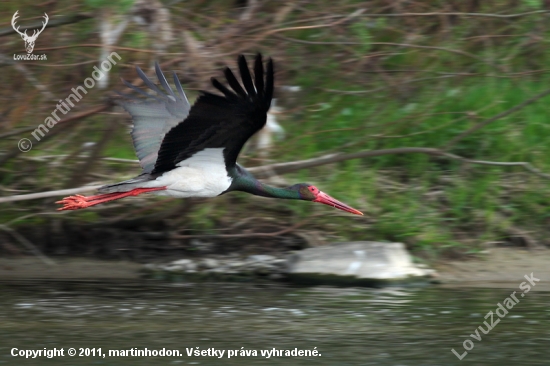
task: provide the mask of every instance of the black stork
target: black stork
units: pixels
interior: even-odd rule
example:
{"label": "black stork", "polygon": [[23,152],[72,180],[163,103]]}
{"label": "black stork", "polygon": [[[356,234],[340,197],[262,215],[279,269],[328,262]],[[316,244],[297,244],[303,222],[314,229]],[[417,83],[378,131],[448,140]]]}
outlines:
{"label": "black stork", "polygon": [[203,91],[191,108],[175,72],[173,78],[178,94],[173,91],[157,63],[155,67],[157,78],[165,93],[149,79],[140,68],[136,67],[138,74],[144,82],[156,95],[148,93],[124,80],[128,87],[145,96],[147,99],[124,95],[129,101],[119,102],[132,117],[134,125],[131,133],[135,150],[143,172],[135,178],[99,188],[100,195],[90,196],[74,195],[57,202],[64,205],[57,210],[76,210],[127,197],[148,193],[178,197],[215,197],[231,191],[243,191],[259,196],[284,199],[297,199],[322,203],[358,215],[362,213],[322,192],[315,186],[303,183],[284,188],[267,186],[256,179],[244,168],[235,162],[246,141],[266,125],[266,116],[272,101],[274,82],[273,61],[268,59],[265,72],[262,57],[258,53],[254,65],[254,79],[243,54],[237,59],[242,85],[228,67],[223,71],[230,89],[214,78],[210,79],[213,85],[223,96]]}

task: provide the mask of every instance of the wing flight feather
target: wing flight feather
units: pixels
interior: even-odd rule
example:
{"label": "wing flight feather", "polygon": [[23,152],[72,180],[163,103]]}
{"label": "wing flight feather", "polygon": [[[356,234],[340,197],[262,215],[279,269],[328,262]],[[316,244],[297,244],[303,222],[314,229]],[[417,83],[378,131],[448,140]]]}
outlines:
{"label": "wing flight feather", "polygon": [[255,61],[253,79],[250,73],[246,59],[241,55],[238,60],[238,66],[241,79],[241,84],[230,69],[226,68],[224,74],[229,87],[212,77],[212,84],[223,96],[203,91],[201,95],[190,109],[189,114],[183,122],[174,127],[167,133],[162,141],[153,173],[160,173],[173,169],[181,162],[191,157],[198,152],[208,148],[223,148],[225,162],[227,169],[235,166],[238,155],[245,142],[255,133],[265,126],[267,115],[273,94],[273,64],[270,58],[267,63],[266,73],[264,73],[262,56],[258,54]]}
{"label": "wing flight feather", "polygon": [[136,68],[138,74],[147,86],[158,95],[150,94],[124,80],[125,85],[148,99],[143,99],[119,93],[128,100],[118,102],[132,117],[134,126],[131,133],[136,153],[144,173],[151,173],[154,169],[161,143],[166,133],[185,119],[189,113],[190,107],[189,103],[178,79],[174,76],[174,83],[180,95],[176,95],[167,82],[158,64],[155,64],[156,76],[160,83],[168,94],[161,91],[146,75],[140,68]]}
{"label": "wing flight feather", "polygon": [[144,173],[157,174],[173,169],[180,163],[198,152],[208,148],[222,148],[227,169],[235,165],[238,155],[245,142],[255,133],[265,126],[267,113],[271,104],[273,93],[273,64],[271,59],[268,60],[265,72],[262,57],[258,53],[254,65],[254,77],[252,77],[245,57],[241,55],[238,59],[238,65],[241,82],[237,80],[234,73],[227,67],[223,72],[229,88],[213,77],[212,84],[223,96],[203,91],[193,106],[190,106],[177,76],[173,73],[174,84],[178,93],[177,95],[167,81],[158,64],[155,65],[156,76],[164,91],[154,84],[140,68],[136,68],[138,74],[149,89],[156,94],[151,94],[123,80],[128,87],[146,97],[146,99],[129,96],[121,93],[127,100],[119,102],[131,115],[134,123],[132,134],[135,149]]}

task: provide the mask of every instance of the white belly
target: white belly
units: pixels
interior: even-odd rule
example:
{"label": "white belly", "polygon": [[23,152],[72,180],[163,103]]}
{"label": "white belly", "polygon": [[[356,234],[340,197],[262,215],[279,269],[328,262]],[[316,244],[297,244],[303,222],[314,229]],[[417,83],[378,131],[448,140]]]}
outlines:
{"label": "white belly", "polygon": [[147,183],[146,187],[159,187],[163,186],[168,189],[154,193],[158,195],[166,195],[179,198],[192,197],[213,197],[217,196],[228,189],[232,181],[226,171],[222,148],[209,148],[197,153],[190,158],[177,164],[176,168],[160,176],[155,180]]}

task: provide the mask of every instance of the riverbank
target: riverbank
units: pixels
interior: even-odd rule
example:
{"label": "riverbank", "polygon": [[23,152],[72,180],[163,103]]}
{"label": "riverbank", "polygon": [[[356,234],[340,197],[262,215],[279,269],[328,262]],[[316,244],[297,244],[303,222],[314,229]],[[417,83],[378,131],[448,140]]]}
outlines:
{"label": "riverbank", "polygon": [[535,286],[536,290],[550,291],[550,249],[540,248],[528,250],[520,248],[493,248],[470,260],[461,260],[445,261],[433,266],[438,272],[440,283],[445,286],[456,287],[489,287],[493,288],[510,287],[518,287],[521,282],[525,281],[524,276],[532,274],[541,281]]}
{"label": "riverbank", "polygon": [[[516,248],[494,248],[474,258],[439,262],[432,266],[437,272],[434,282],[444,287],[475,287],[498,288],[518,287],[525,275],[533,273],[535,277],[541,279],[535,290],[550,291],[550,250],[546,249],[527,250]],[[143,278],[146,265],[129,261],[101,260],[86,258],[51,258],[56,264],[48,264],[35,257],[0,258],[0,281],[41,279],[90,281],[97,280],[139,280]]]}

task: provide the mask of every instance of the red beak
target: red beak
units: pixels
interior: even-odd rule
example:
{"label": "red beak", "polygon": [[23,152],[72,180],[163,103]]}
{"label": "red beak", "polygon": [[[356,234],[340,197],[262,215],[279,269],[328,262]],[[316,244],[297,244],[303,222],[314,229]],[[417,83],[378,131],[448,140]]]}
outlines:
{"label": "red beak", "polygon": [[327,194],[323,192],[319,191],[317,198],[313,200],[313,202],[317,202],[331,206],[332,206],[338,209],[358,215],[363,215],[363,213],[337,200]]}

